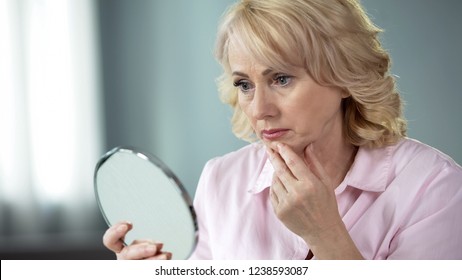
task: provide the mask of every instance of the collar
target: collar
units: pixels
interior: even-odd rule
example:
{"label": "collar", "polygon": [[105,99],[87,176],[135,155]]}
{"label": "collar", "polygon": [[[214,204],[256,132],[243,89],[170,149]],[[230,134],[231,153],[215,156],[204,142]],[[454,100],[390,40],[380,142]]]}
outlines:
{"label": "collar", "polygon": [[250,193],[257,194],[270,187],[272,183],[272,179],[274,171],[273,167],[265,151],[264,162],[264,164],[262,169],[255,182],[255,184],[251,184],[249,187],[248,192]]}
{"label": "collar", "polygon": [[[359,147],[353,164],[341,184],[336,188],[335,193],[337,194],[343,192],[347,186],[353,187],[364,191],[379,192],[385,191],[390,173],[391,159],[395,146],[392,145],[381,148],[375,148]],[[249,193],[257,194],[270,187],[271,186],[274,170],[265,151],[262,160],[264,164],[255,182],[250,185],[248,189]]]}
{"label": "collar", "polygon": [[392,154],[396,146],[391,145],[380,148],[376,148],[360,147],[357,153],[353,164],[342,182],[335,191],[337,194],[343,191],[347,186],[356,188],[364,191],[377,192],[384,192],[388,184],[388,179],[390,176],[392,161]]}

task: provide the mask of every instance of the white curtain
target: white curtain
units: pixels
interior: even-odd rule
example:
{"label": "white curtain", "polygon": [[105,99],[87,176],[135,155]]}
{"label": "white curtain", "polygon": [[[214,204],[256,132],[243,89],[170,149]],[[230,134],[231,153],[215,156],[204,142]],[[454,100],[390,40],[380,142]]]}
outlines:
{"label": "white curtain", "polygon": [[0,0],[0,237],[45,233],[51,231],[72,231],[84,229],[94,219],[93,168],[101,152],[101,116],[100,103],[95,1],[89,0]]}

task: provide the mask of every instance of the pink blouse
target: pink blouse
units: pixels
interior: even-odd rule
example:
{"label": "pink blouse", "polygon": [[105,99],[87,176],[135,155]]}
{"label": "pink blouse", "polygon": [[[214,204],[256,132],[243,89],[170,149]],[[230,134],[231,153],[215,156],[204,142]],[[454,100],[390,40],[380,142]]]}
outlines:
{"label": "pink blouse", "polygon": [[[352,238],[359,250],[366,259],[462,259],[462,168],[449,157],[441,152],[418,141],[406,138],[396,145],[375,149],[359,148],[354,163],[341,184],[335,190],[340,214]],[[264,145],[255,142],[239,150],[209,161],[205,166],[198,185],[194,202],[199,224],[199,243],[190,259],[306,259],[309,249],[304,241],[285,227],[274,214],[269,197],[269,188],[272,179],[273,169],[268,159]]]}

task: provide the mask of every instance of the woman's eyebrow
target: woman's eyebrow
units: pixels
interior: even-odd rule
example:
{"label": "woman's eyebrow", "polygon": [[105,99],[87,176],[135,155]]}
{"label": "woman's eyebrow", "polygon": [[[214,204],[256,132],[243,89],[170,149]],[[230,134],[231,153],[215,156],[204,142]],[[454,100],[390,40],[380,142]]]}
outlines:
{"label": "woman's eyebrow", "polygon": [[264,70],[261,74],[264,76],[269,74],[269,73],[273,72],[273,69],[267,68],[269,69]]}
{"label": "woman's eyebrow", "polygon": [[[232,73],[233,77],[234,75],[241,76],[246,78],[250,78],[249,77],[247,74],[237,71],[233,71]],[[274,70],[269,68],[265,70],[260,74],[264,76],[270,74],[268,73],[274,72],[272,71]]]}
{"label": "woman's eyebrow", "polygon": [[250,77],[246,74],[238,71],[233,71],[232,74],[234,76],[241,76],[247,78],[248,78]]}

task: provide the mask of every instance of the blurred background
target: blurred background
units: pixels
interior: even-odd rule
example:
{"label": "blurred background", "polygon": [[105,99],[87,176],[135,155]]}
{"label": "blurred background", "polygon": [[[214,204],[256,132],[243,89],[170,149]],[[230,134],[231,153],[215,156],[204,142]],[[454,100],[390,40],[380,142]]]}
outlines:
{"label": "blurred background", "polygon": [[[171,0],[0,0],[0,259],[114,259],[113,255],[103,248],[101,239],[106,227],[95,201],[93,189],[93,175],[95,164],[106,151],[118,145],[136,146],[156,155],[174,170],[192,197],[203,166],[207,160],[246,145],[232,135],[229,121],[232,111],[219,101],[215,81],[221,70],[212,55],[217,22],[231,0]],[[461,133],[462,97],[458,83],[462,77],[462,31],[459,15],[462,11],[462,2],[457,0],[387,0],[362,0],[363,4],[375,23],[386,31],[381,37],[393,60],[392,72],[398,76],[398,86],[406,103],[405,114],[409,122],[409,136],[436,147],[462,163]]]}

